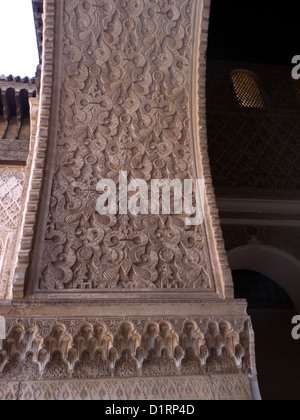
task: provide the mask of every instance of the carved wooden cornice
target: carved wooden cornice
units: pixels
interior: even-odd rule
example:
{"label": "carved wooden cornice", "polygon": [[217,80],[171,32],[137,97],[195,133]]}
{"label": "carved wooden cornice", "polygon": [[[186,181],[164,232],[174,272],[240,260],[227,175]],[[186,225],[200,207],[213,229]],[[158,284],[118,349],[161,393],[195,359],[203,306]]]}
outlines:
{"label": "carved wooden cornice", "polygon": [[35,85],[29,83],[11,80],[9,78],[5,80],[0,79],[0,165],[21,165],[25,167],[29,152],[30,128],[30,98],[35,96],[36,92]]}

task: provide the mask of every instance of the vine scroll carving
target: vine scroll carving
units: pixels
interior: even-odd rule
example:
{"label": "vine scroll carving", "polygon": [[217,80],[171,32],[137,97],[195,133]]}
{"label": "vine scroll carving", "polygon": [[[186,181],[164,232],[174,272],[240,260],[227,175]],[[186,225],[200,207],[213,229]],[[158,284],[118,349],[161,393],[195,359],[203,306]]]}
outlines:
{"label": "vine scroll carving", "polygon": [[96,211],[96,202],[99,195],[96,191],[97,182],[102,179],[111,179],[118,183],[119,171],[127,171],[129,180],[142,179],[150,183],[150,179],[195,179],[195,158],[190,108],[192,99],[193,59],[193,17],[199,2],[194,0],[138,0],[134,1],[78,0],[66,0],[64,6],[63,80],[61,100],[55,176],[53,182],[49,216],[37,290],[45,291],[88,290],[195,290],[209,292],[215,291],[205,230],[203,226],[186,226],[184,216],[142,215],[99,215]]}

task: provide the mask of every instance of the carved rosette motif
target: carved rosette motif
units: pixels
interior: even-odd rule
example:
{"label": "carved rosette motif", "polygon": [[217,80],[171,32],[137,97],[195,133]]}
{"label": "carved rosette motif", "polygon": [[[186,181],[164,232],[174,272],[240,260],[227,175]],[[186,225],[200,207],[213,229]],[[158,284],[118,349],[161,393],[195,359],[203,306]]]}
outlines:
{"label": "carved rosette motif", "polygon": [[75,319],[38,319],[7,320],[8,335],[0,347],[0,380],[18,380],[22,381],[44,379],[50,380],[77,379],[96,379],[113,377],[164,376],[208,375],[215,374],[251,374],[255,368],[251,364],[251,343],[249,319],[245,318],[225,320],[221,319],[192,319],[185,321],[178,319],[140,318],[128,320],[118,318],[112,319],[89,319],[85,320]]}
{"label": "carved rosette motif", "polygon": [[143,179],[150,183],[150,179],[194,179],[195,166],[191,134],[190,101],[192,49],[192,18],[197,0],[138,0],[134,1],[104,0],[66,0],[64,14],[63,76],[56,167],[53,183],[48,225],[40,271],[38,290],[143,289],[196,289],[200,291],[214,291],[206,237],[202,226],[187,227],[183,216],[128,215],[102,216],[96,213],[96,185],[99,180],[108,178],[118,182],[120,170],[128,171],[128,179]]}

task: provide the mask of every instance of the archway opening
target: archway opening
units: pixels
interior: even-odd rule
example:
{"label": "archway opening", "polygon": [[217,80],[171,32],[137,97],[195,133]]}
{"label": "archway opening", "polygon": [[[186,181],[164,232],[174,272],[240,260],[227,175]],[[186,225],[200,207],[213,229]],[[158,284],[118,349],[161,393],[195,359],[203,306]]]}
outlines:
{"label": "archway opening", "polygon": [[233,270],[233,276],[236,298],[246,298],[248,302],[248,312],[251,317],[255,333],[256,349],[256,359],[260,389],[263,400],[300,400],[300,379],[299,375],[300,367],[300,360],[299,343],[293,340],[291,334],[292,329],[291,320],[297,313],[294,304],[289,296],[281,286],[271,279],[260,273],[248,270]]}

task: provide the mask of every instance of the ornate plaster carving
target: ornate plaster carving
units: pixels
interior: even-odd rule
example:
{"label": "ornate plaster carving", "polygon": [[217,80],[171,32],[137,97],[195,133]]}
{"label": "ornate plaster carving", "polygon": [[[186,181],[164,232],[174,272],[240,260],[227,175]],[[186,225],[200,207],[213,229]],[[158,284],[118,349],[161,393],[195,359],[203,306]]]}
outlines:
{"label": "ornate plaster carving", "polygon": [[236,375],[220,376],[216,375],[211,377],[198,376],[189,376],[182,378],[171,377],[153,378],[120,378],[117,380],[113,378],[105,378],[101,380],[77,380],[59,381],[51,380],[19,382],[0,382],[0,400],[43,400],[149,400],[153,401],[158,400],[171,400],[175,401],[186,400],[252,400],[253,398],[249,378],[244,375]]}
{"label": "ornate plaster carving", "polygon": [[192,141],[188,106],[191,72],[189,64],[192,59],[190,51],[192,43],[190,25],[195,3],[188,0],[178,3],[139,0],[128,7],[117,2],[93,4],[79,0],[65,3],[65,26],[63,72],[64,78],[58,139],[57,171],[54,176],[47,235],[39,285],[41,290],[90,289],[191,289],[212,290],[211,271],[202,228],[187,229],[181,217],[158,217],[100,216],[95,212],[97,195],[95,188],[97,181],[103,178],[118,179],[119,170],[126,170],[131,178],[153,179],[157,178],[176,179],[191,178],[193,174]]}
{"label": "ornate plaster carving", "polygon": [[142,318],[137,317],[129,319],[116,318],[92,319],[69,318],[57,319],[46,318],[36,319],[7,319],[8,338],[3,341],[0,353],[0,380],[9,380],[66,379],[74,378],[97,379],[105,377],[174,376],[217,374],[252,374],[255,370],[251,358],[251,336],[249,318],[245,317],[225,320],[221,318],[199,318],[187,320],[156,317]]}
{"label": "ornate plaster carving", "polygon": [[12,230],[18,227],[20,212],[22,206],[21,201],[24,185],[24,181],[25,175],[23,169],[10,167],[0,168],[0,226],[8,229]]}
{"label": "ornate plaster carving", "polygon": [[2,167],[0,170],[0,299],[8,297],[9,293],[10,276],[13,269],[12,261],[14,261],[18,233],[18,228],[20,224],[24,199],[24,188],[26,171],[22,168],[6,167]]}
{"label": "ornate plaster carving", "polygon": [[95,213],[95,181],[107,177],[116,178],[119,170],[127,170],[130,177],[179,179],[194,178],[196,173],[194,146],[194,137],[199,141],[199,134],[195,132],[190,109],[195,78],[192,50],[198,51],[200,30],[192,19],[197,10],[201,21],[204,6],[201,1],[151,3],[139,0],[131,9],[117,3],[95,5],[79,0],[75,3],[66,1],[64,7],[63,82],[56,162],[44,254],[41,260],[39,290],[50,290],[159,289],[195,289],[208,292],[222,291],[220,281],[213,278],[205,228],[187,228],[180,217],[101,217]]}
{"label": "ornate plaster carving", "polygon": [[[105,274],[108,279],[113,278],[118,287],[123,287],[119,290],[128,290],[132,287],[140,286],[145,290],[153,290],[162,287],[173,287],[175,291],[179,288],[192,287],[199,291],[212,294],[216,290],[221,297],[233,298],[232,281],[225,252],[211,178],[207,149],[205,111],[205,70],[206,66],[205,53],[207,44],[208,21],[210,4],[209,0],[197,0],[178,5],[167,2],[162,5],[169,12],[163,17],[155,5],[153,19],[147,15],[152,6],[146,11],[148,3],[146,2],[145,12],[140,12],[138,23],[132,30],[124,27],[118,36],[121,46],[126,47],[125,33],[130,42],[133,33],[133,49],[142,42],[147,43],[147,23],[152,22],[157,25],[156,19],[163,19],[163,25],[158,26],[157,40],[164,35],[166,40],[157,47],[153,47],[154,53],[165,53],[170,58],[173,52],[172,67],[168,68],[168,63],[150,62],[145,66],[129,60],[119,63],[113,63],[116,71],[123,71],[132,67],[136,70],[127,75],[127,83],[131,84],[136,89],[143,88],[146,82],[140,78],[145,74],[153,75],[148,71],[150,64],[156,75],[162,71],[165,82],[159,88],[168,87],[168,91],[164,93],[166,99],[172,99],[176,89],[182,93],[181,97],[186,103],[186,109],[180,111],[178,119],[177,113],[172,116],[172,109],[163,109],[171,118],[166,128],[163,122],[158,124],[159,132],[164,136],[169,133],[171,137],[167,140],[154,140],[158,144],[168,143],[172,150],[171,157],[171,162],[183,152],[177,149],[184,145],[184,158],[191,152],[195,160],[199,149],[199,153],[195,166],[193,159],[185,161],[186,168],[182,167],[183,160],[179,159],[180,167],[174,166],[171,170],[169,165],[164,166],[164,171],[155,169],[155,162],[159,164],[159,159],[154,159],[154,154],[162,155],[165,159],[165,152],[159,149],[152,150],[150,158],[147,154],[140,153],[145,146],[143,138],[138,149],[124,149],[129,156],[133,152],[138,155],[129,159],[122,167],[131,166],[132,172],[141,169],[140,164],[144,165],[145,161],[150,160],[154,172],[165,172],[171,178],[173,172],[182,175],[189,172],[193,167],[191,177],[204,177],[206,184],[206,225],[204,230],[185,232],[192,235],[191,249],[186,249],[184,244],[172,244],[171,250],[159,237],[164,257],[176,254],[171,261],[165,262],[159,252],[157,245],[155,250],[156,255],[148,249],[154,245],[148,243],[144,255],[147,262],[143,261],[137,264],[133,261],[129,264],[130,257],[124,259],[118,273],[114,265],[111,271],[112,262],[108,261],[108,269]],[[112,82],[110,78],[106,78],[105,65],[109,68],[111,62],[102,57],[95,56],[97,48],[103,42],[115,51],[117,45],[110,42],[109,31],[117,30],[118,25],[113,29],[114,23],[97,39],[96,34],[98,27],[94,27],[94,32],[90,30],[96,15],[101,11],[102,15],[99,28],[102,24],[106,28],[103,16],[109,16],[112,7],[116,7],[115,3],[106,10],[95,7],[90,3],[78,2],[78,6],[87,20],[82,24],[81,20],[71,16],[75,9],[66,1],[65,22],[59,21],[63,13],[63,2],[55,5],[53,0],[45,0],[44,15],[43,60],[42,77],[41,106],[39,114],[39,118],[36,148],[34,155],[30,187],[28,198],[28,204],[24,217],[24,226],[14,284],[14,298],[22,298],[26,294],[33,294],[33,283],[40,277],[39,289],[53,290],[54,286],[56,291],[78,287],[87,289],[91,287],[99,291],[99,276],[101,280],[101,287],[106,287],[110,281],[104,278],[93,261],[91,269],[91,260],[82,262],[78,260],[76,253],[68,248],[68,240],[60,245],[63,249],[63,254],[72,260],[77,260],[73,266],[62,269],[63,262],[52,261],[53,257],[49,257],[49,253],[42,255],[43,247],[39,246],[45,239],[45,216],[49,209],[49,199],[51,202],[50,211],[55,218],[57,214],[57,198],[53,194],[50,200],[50,190],[55,191],[57,183],[52,184],[53,174],[56,173],[55,177],[59,182],[65,180],[62,185],[63,190],[72,180],[72,169],[65,171],[65,163],[58,155],[57,162],[55,157],[58,149],[65,157],[68,153],[64,148],[70,138],[70,133],[80,130],[77,144],[71,147],[81,146],[75,150],[69,150],[73,157],[72,163],[66,167],[76,166],[79,161],[77,157],[82,154],[86,156],[95,155],[96,148],[98,163],[83,161],[83,168],[80,163],[77,169],[86,175],[92,170],[93,176],[99,169],[99,157],[104,155],[101,147],[104,138],[112,138],[118,149],[122,146],[120,142],[120,130],[127,122],[119,120],[118,127],[109,132],[110,128],[100,119],[95,126],[91,125],[89,120],[75,121],[74,126],[64,119],[66,115],[62,106],[62,111],[58,137],[59,147],[56,149],[57,137],[55,113],[59,106],[59,92],[65,91],[65,85],[61,90],[61,73],[66,77],[66,84],[73,89],[84,90],[83,83],[88,87],[95,86],[95,80],[98,84],[94,89],[94,95],[106,88]],[[82,227],[83,221],[82,216],[80,220],[74,221],[79,227],[74,233],[80,243],[77,253],[84,250],[93,253],[92,261],[97,254],[100,259],[112,259],[109,255],[112,250],[99,235],[101,240],[99,244],[101,252],[95,252],[93,238],[85,236],[88,243],[83,245],[84,237],[78,238],[77,234]],[[84,66],[78,66],[78,58],[75,54],[68,56],[71,50],[78,53],[81,48],[86,59],[86,63],[90,69],[94,64],[101,69],[101,75],[89,73],[85,76]],[[164,218],[155,218],[158,225],[163,224],[164,230],[175,231],[175,240],[177,233],[182,234],[180,218],[173,219],[173,225],[171,226],[171,217],[166,222]],[[175,148],[170,145],[170,141],[174,143],[175,139],[171,138],[174,133],[173,121],[187,122],[186,130],[181,130],[182,136]],[[97,103],[84,106],[77,101],[74,105],[74,114],[82,116],[84,111],[100,113]],[[61,222],[55,220],[54,225],[49,219],[46,249],[52,244],[51,232],[55,231]],[[129,226],[132,236],[139,228],[143,227],[142,223],[152,223],[152,220],[144,221],[130,219]],[[152,119],[151,115],[160,116],[163,110],[155,106],[149,115],[147,106],[142,121]],[[47,142],[48,144],[48,159],[49,163],[44,174],[43,200],[40,201],[40,197],[43,175],[42,169],[45,163]],[[119,218],[116,226],[106,226],[107,230],[121,229],[122,225],[128,224],[127,220]],[[141,131],[147,133],[147,127],[136,127],[132,119],[128,127],[136,133]],[[62,39],[64,35],[66,43],[62,45],[66,52],[63,56],[64,65],[63,74],[60,70]],[[121,117],[122,104],[113,102],[114,116]],[[181,63],[180,58],[187,58],[192,56],[193,62],[187,70],[183,71],[185,60]],[[148,99],[155,100],[150,94],[154,94],[154,87],[161,84],[160,81],[152,80],[151,91],[149,87]],[[68,212],[70,217],[69,223],[73,217],[80,217],[81,211],[75,207]],[[126,10],[121,8],[118,12],[118,22],[127,19]],[[95,139],[102,138],[100,142],[93,142],[88,145],[84,144],[84,140],[89,141],[91,130],[94,134]],[[72,117],[68,108],[68,103],[71,99],[62,95],[61,105],[67,107],[67,114]],[[89,42],[95,50],[92,54],[86,56],[85,41]],[[66,64],[71,61],[71,66],[80,67],[83,73],[72,74],[71,68]],[[30,249],[32,249],[31,257],[32,261],[31,267],[27,274],[27,281],[25,285],[25,274],[29,263]],[[175,9],[180,10],[185,9],[183,20],[173,13]],[[92,222],[91,228],[85,229],[82,235],[87,235],[87,230],[91,233],[94,220],[93,214],[87,223]],[[109,111],[113,116],[113,111],[101,110],[101,118],[105,119]],[[145,34],[140,34],[140,41],[134,38],[145,25]],[[75,190],[81,197],[85,197],[87,191]],[[128,99],[137,94],[133,89],[128,93]],[[36,226],[36,243],[32,243],[34,228]],[[110,156],[109,160],[105,157],[110,166],[114,161],[114,156]],[[93,33],[90,41],[84,40],[84,36]],[[52,64],[54,57],[54,43],[56,43],[55,54],[55,69]],[[68,51],[66,45],[73,42],[72,48]],[[103,225],[95,228],[102,234]],[[178,267],[178,260],[184,262],[183,267]],[[111,99],[108,93],[108,102],[115,101],[116,97]],[[125,104],[129,114],[134,111]],[[40,208],[39,216],[36,222],[38,204]],[[103,250],[108,252],[107,256],[100,255]],[[72,128],[70,132],[63,130],[67,127]],[[190,13],[190,6],[197,13]],[[127,236],[133,244],[135,239]],[[114,90],[118,91],[118,86],[114,84]],[[188,108],[192,102],[192,113]],[[107,157],[109,149],[103,151]],[[148,46],[145,50],[145,54],[149,53]],[[198,116],[197,102],[199,106],[199,121]],[[181,42],[183,48],[177,48]],[[54,275],[54,280],[50,274],[50,270]],[[85,91],[84,95],[93,94]],[[67,28],[65,34],[63,32],[63,28]],[[185,28],[189,30],[183,35]],[[130,254],[127,246],[126,254]],[[88,205],[90,202],[90,196],[88,196]],[[144,250],[141,244],[140,251]],[[138,110],[138,119],[140,114],[140,110]],[[198,137],[200,132],[201,142]],[[79,276],[79,282],[75,279]],[[87,96],[86,100],[92,99]],[[176,252],[179,247],[180,253]],[[86,170],[90,165],[92,168]],[[65,178],[67,171],[69,175]],[[207,248],[207,241],[210,246]],[[99,9],[97,13],[94,9]],[[66,135],[66,140],[62,138]],[[117,168],[114,166],[113,172]],[[72,229],[69,225],[67,229]],[[117,255],[114,253],[113,259]],[[72,281],[68,281],[72,276]],[[106,82],[100,86],[103,81]],[[178,57],[179,61],[175,62]],[[117,130],[116,134],[112,133]],[[61,241],[65,240],[61,237]]]}

